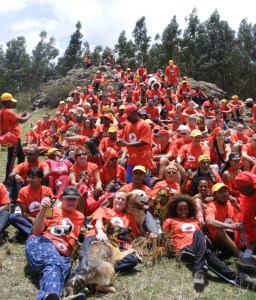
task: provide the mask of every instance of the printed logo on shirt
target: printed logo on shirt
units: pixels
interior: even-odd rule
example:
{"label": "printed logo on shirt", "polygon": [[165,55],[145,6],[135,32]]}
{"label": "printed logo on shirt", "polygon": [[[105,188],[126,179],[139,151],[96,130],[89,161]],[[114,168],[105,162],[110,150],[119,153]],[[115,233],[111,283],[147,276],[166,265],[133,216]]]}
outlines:
{"label": "printed logo on shirt", "polygon": [[182,231],[183,232],[194,232],[195,230],[195,226],[192,224],[188,223],[184,223],[184,225],[183,223],[181,227]]}
{"label": "printed logo on shirt", "polygon": [[72,221],[68,218],[64,218],[62,221],[62,225],[67,226],[72,226],[72,230],[71,231],[75,230],[74,229],[74,225]]}
{"label": "printed logo on shirt", "polygon": [[120,217],[116,216],[112,218],[110,222],[114,225],[117,225],[121,227],[124,227],[124,222]]}
{"label": "printed logo on shirt", "polygon": [[[224,223],[229,224],[233,224],[234,222],[232,218],[226,218],[224,221]],[[233,232],[233,230],[231,229],[226,229],[226,231]]]}
{"label": "printed logo on shirt", "polygon": [[40,202],[39,202],[35,200],[36,201],[31,202],[28,209],[30,213],[31,212],[35,212],[40,211],[41,206]]}
{"label": "printed logo on shirt", "polygon": [[131,132],[133,133],[129,133],[129,140],[132,144],[133,143],[137,141],[137,137],[135,133]]}
{"label": "printed logo on shirt", "polygon": [[191,161],[196,161],[196,158],[194,156],[190,155],[187,156],[187,161],[193,162]]}

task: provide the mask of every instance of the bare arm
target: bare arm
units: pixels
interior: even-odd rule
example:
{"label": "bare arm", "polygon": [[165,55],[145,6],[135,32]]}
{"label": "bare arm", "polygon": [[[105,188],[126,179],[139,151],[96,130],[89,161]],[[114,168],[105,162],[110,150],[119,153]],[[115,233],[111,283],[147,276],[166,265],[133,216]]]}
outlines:
{"label": "bare arm", "polygon": [[48,197],[46,197],[42,199],[41,204],[41,209],[35,220],[33,224],[33,234],[36,235],[40,235],[43,231],[45,226],[44,225],[45,215],[47,208],[50,208],[51,206],[51,199]]}

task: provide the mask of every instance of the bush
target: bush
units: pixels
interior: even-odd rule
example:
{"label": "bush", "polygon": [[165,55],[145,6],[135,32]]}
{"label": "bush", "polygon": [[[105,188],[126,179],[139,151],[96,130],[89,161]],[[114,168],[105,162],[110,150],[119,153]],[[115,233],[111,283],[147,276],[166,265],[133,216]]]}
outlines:
{"label": "bush", "polygon": [[14,97],[17,101],[16,106],[17,110],[22,112],[27,111],[31,111],[32,109],[31,100],[32,96],[34,93],[34,91],[31,91],[27,92],[20,92],[16,94],[15,95]]}
{"label": "bush", "polygon": [[44,88],[43,91],[46,95],[45,99],[46,103],[47,106],[53,108],[57,108],[59,103],[59,101],[64,100],[67,98],[69,93],[74,89],[74,85],[72,83],[68,84],[59,86],[49,87]]}

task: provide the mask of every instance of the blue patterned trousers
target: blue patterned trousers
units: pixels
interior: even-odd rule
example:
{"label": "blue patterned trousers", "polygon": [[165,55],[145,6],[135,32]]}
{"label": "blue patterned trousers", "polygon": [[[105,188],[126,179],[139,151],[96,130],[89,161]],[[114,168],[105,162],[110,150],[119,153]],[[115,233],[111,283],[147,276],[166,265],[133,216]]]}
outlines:
{"label": "blue patterned trousers", "polygon": [[40,281],[39,282],[40,290],[38,291],[37,300],[41,300],[45,298],[49,293],[57,293],[61,297],[63,296],[64,286],[65,280],[70,270],[71,265],[70,260],[70,256],[64,256],[60,255],[55,246],[50,239],[43,236],[32,236],[27,240],[25,250],[27,259],[30,265],[35,272],[39,274]]}

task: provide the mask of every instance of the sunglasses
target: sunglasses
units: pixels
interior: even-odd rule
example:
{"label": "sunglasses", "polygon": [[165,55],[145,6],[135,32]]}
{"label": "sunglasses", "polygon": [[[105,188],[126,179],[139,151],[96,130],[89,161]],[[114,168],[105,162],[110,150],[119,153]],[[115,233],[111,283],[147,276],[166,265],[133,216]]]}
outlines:
{"label": "sunglasses", "polygon": [[113,161],[117,161],[119,159],[116,157],[112,157],[108,160]]}
{"label": "sunglasses", "polygon": [[178,172],[174,170],[170,170],[166,172],[169,174],[176,174]]}
{"label": "sunglasses", "polygon": [[77,157],[86,156],[90,154],[89,152],[82,152],[84,153],[80,153],[76,155]]}

